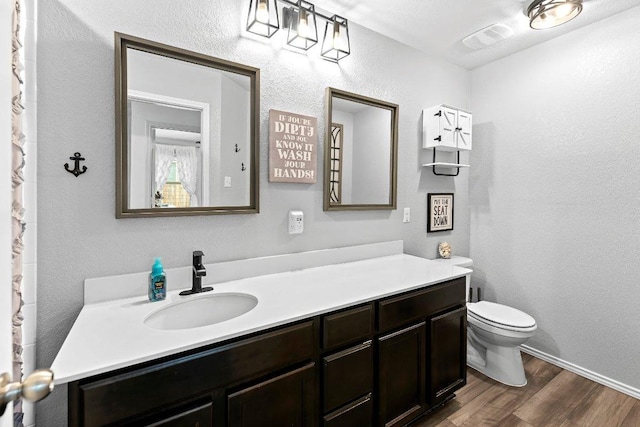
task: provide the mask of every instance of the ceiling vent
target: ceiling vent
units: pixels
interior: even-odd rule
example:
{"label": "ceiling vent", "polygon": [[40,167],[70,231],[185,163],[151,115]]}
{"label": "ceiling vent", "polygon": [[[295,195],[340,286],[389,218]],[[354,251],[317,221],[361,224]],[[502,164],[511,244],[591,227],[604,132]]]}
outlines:
{"label": "ceiling vent", "polygon": [[493,24],[470,35],[463,39],[462,41],[464,45],[473,50],[483,49],[508,38],[514,34],[513,30],[508,26],[503,24]]}

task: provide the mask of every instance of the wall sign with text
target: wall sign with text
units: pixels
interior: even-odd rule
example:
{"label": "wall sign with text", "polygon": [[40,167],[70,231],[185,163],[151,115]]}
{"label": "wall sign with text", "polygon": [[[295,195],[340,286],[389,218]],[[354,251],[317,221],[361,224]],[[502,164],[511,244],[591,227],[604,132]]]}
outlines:
{"label": "wall sign with text", "polygon": [[317,118],[275,110],[269,110],[269,182],[315,183],[317,178]]}
{"label": "wall sign with text", "polygon": [[427,232],[432,232],[453,230],[453,225],[454,193],[428,193],[428,211]]}

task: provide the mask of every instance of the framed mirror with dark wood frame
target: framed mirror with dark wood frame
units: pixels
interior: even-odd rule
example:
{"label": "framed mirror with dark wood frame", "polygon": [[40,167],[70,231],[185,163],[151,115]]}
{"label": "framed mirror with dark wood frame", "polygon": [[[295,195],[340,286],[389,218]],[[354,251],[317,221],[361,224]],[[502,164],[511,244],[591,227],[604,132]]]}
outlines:
{"label": "framed mirror with dark wood frame", "polygon": [[259,69],[128,35],[115,32],[116,146],[116,218],[259,213]]}
{"label": "framed mirror with dark wood frame", "polygon": [[324,210],[373,210],[396,209],[397,175],[398,121],[399,107],[395,104],[332,88],[326,88],[326,122],[324,160]]}

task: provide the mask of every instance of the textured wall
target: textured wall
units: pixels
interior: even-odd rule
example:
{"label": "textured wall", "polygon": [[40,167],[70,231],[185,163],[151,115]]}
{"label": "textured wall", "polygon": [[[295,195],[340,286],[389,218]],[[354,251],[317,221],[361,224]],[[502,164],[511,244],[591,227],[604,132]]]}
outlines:
{"label": "textured wall", "polygon": [[470,177],[471,255],[475,263],[474,283],[486,288],[486,298],[518,307],[537,319],[540,328],[530,343],[532,347],[636,388],[640,388],[640,372],[637,368],[640,343],[640,317],[638,292],[640,224],[640,175],[637,170],[640,153],[640,47],[637,24],[640,20],[639,7],[472,71],[472,108],[474,112],[474,139]]}
{"label": "textured wall", "polygon": [[[350,26],[352,55],[338,65],[319,59],[319,45],[305,55],[282,48],[282,33],[269,40],[244,36],[243,29],[248,1],[156,0],[95,2],[82,0],[40,2],[38,28],[38,131],[39,135],[38,200],[39,239],[38,244],[38,365],[49,366],[83,304],[82,284],[85,278],[149,270],[154,256],[162,256],[166,268],[189,265],[191,250],[203,249],[206,262],[221,261],[405,238],[406,252],[434,258],[439,239],[448,239],[460,255],[468,253],[469,229],[466,170],[457,179],[437,177],[419,165],[430,157],[421,148],[421,109],[440,103],[469,107],[469,72],[430,58],[406,46],[354,25]],[[115,164],[113,31],[122,32],[261,68],[260,173],[260,214],[147,219],[115,219]],[[322,212],[322,179],[314,185],[267,183],[269,108],[319,117],[321,148],[324,136],[324,93],[329,86],[399,104],[398,211]],[[426,193],[430,191],[457,192],[455,231],[426,236]],[[39,406],[39,415],[49,425],[62,425],[65,414],[64,391],[62,387]],[[77,150],[87,159],[88,172],[76,179],[61,167]],[[287,211],[293,208],[305,211],[305,232],[301,235],[287,235]],[[412,223],[402,224],[402,210],[406,206],[412,208]],[[322,170],[323,154],[319,156],[318,171]]]}

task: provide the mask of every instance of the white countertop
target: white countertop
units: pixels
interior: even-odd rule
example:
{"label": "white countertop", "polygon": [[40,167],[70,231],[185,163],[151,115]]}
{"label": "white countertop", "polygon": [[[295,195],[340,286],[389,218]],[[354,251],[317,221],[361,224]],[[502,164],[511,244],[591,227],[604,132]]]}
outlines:
{"label": "white countertop", "polygon": [[61,384],[185,351],[365,302],[470,274],[470,270],[404,254],[383,257],[260,276],[214,284],[214,290],[205,294],[234,292],[247,293],[257,297],[258,303],[254,309],[236,318],[213,325],[181,330],[159,330],[148,327],[143,322],[148,315],[171,303],[200,296],[179,296],[177,290],[168,293],[166,301],[149,303],[146,295],[84,305],[51,368],[54,372],[56,384]]}

